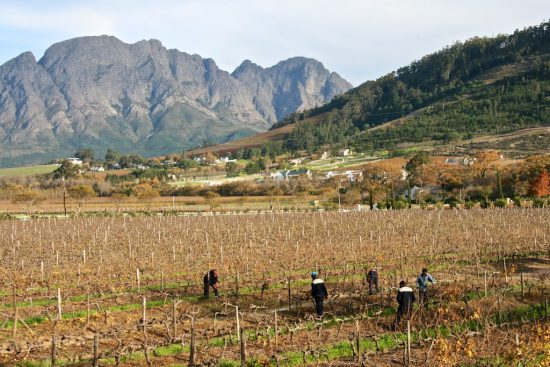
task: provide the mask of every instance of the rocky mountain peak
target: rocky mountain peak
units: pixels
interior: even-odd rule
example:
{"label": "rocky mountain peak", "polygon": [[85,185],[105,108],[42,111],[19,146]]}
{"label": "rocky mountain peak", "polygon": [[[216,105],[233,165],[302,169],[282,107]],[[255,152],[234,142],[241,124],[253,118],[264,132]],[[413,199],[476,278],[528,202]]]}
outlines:
{"label": "rocky mountain peak", "polygon": [[41,162],[71,154],[78,147],[94,147],[100,156],[108,148],[148,155],[155,155],[185,150],[205,141],[217,143],[268,129],[272,124],[298,109],[314,107],[349,89],[351,85],[326,69],[316,60],[298,57],[283,61],[265,69],[247,59],[231,74],[219,68],[214,60],[174,50],[167,50],[159,40],[143,40],[133,44],[126,43],[112,36],[93,36],[76,38],[53,44],[38,62],[29,51],[0,66],[0,149],[3,153],[0,165]]}

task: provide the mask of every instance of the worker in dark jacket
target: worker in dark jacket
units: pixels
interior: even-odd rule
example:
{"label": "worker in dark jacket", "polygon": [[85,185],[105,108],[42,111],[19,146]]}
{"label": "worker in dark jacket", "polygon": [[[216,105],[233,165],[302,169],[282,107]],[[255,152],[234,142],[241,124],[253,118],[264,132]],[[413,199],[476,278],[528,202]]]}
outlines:
{"label": "worker in dark jacket", "polygon": [[212,288],[215,296],[219,298],[218,282],[219,284],[218,273],[216,269],[212,269],[205,275],[203,279],[204,291],[204,298],[208,300],[210,293],[210,287]]}
{"label": "worker in dark jacket", "polygon": [[316,311],[319,316],[322,316],[324,311],[323,306],[324,301],[328,296],[328,292],[325,284],[323,280],[319,278],[317,272],[312,272],[311,275],[312,279],[311,288],[311,293],[315,303]]}
{"label": "worker in dark jacket", "polygon": [[376,268],[374,268],[370,270],[367,275],[367,279],[369,286],[369,294],[372,294],[372,289],[374,285],[376,289],[377,294],[379,290],[378,285],[378,273]]}
{"label": "worker in dark jacket", "polygon": [[393,325],[393,330],[395,330],[401,321],[404,316],[409,320],[411,312],[413,309],[413,305],[416,300],[415,293],[412,288],[406,286],[405,281],[401,281],[399,285],[400,287],[398,291],[397,297],[397,301],[399,305],[397,312],[395,321]]}

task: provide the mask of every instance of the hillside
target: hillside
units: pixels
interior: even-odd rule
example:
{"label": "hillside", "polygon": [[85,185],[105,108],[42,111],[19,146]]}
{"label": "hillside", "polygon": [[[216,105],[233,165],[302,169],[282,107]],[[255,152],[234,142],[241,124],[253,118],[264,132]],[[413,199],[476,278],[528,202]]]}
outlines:
{"label": "hillside", "polygon": [[550,22],[509,34],[490,38],[475,38],[462,43],[457,43],[376,80],[367,82],[334,99],[329,103],[321,107],[293,114],[273,127],[273,129],[300,123],[284,140],[285,147],[290,150],[317,150],[321,145],[351,146],[364,151],[391,149],[426,143],[440,145],[459,142],[481,136],[499,135],[522,129],[550,126]]}
{"label": "hillside", "polygon": [[269,68],[263,68],[247,60],[231,74],[218,68],[214,60],[166,48],[157,40],[142,41],[129,45],[112,36],[75,38],[52,45],[38,62],[32,53],[26,52],[0,66],[0,166],[11,166],[41,162],[70,155],[79,147],[92,148],[99,157],[109,148],[149,156],[185,150],[206,143],[224,142],[267,130],[271,125],[293,112],[321,105],[352,87],[337,74],[327,70],[316,60],[298,57],[282,61]]}

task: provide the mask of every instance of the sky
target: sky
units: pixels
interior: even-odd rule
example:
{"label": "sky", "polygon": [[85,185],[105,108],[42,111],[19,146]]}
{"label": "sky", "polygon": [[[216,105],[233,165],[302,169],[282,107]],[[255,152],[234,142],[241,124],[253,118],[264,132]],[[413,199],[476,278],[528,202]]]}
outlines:
{"label": "sky", "polygon": [[355,85],[374,79],[455,42],[477,36],[490,36],[541,23],[550,18],[550,0],[287,0],[157,0],[153,1],[131,0],[0,0],[0,64],[26,51],[31,51],[38,60],[51,44],[74,37],[96,35],[113,35],[125,42],[132,43],[145,39],[158,39],[167,47],[214,59],[220,68],[232,72],[243,60],[248,59],[264,67],[271,66],[282,60],[296,56],[312,57],[320,61],[331,71],[335,71]]}

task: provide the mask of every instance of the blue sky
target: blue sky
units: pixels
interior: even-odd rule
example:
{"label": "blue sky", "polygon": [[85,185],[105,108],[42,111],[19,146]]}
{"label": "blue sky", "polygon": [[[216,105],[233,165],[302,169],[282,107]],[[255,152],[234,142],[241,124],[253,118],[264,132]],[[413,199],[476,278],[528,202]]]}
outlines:
{"label": "blue sky", "polygon": [[105,0],[72,1],[68,0],[26,0],[10,1],[0,0],[0,64],[26,51],[32,51],[38,60],[49,45],[72,37],[108,34],[130,43],[145,39],[158,38],[166,47],[213,58],[222,69],[231,71],[245,59],[249,59],[263,66],[270,66],[278,61],[295,56],[315,57],[331,70],[336,71],[355,85],[378,77],[455,41],[462,40],[478,35],[495,35],[499,33],[510,33],[519,28],[540,23],[550,17],[550,0],[542,0],[314,0],[157,0],[153,1]]}

